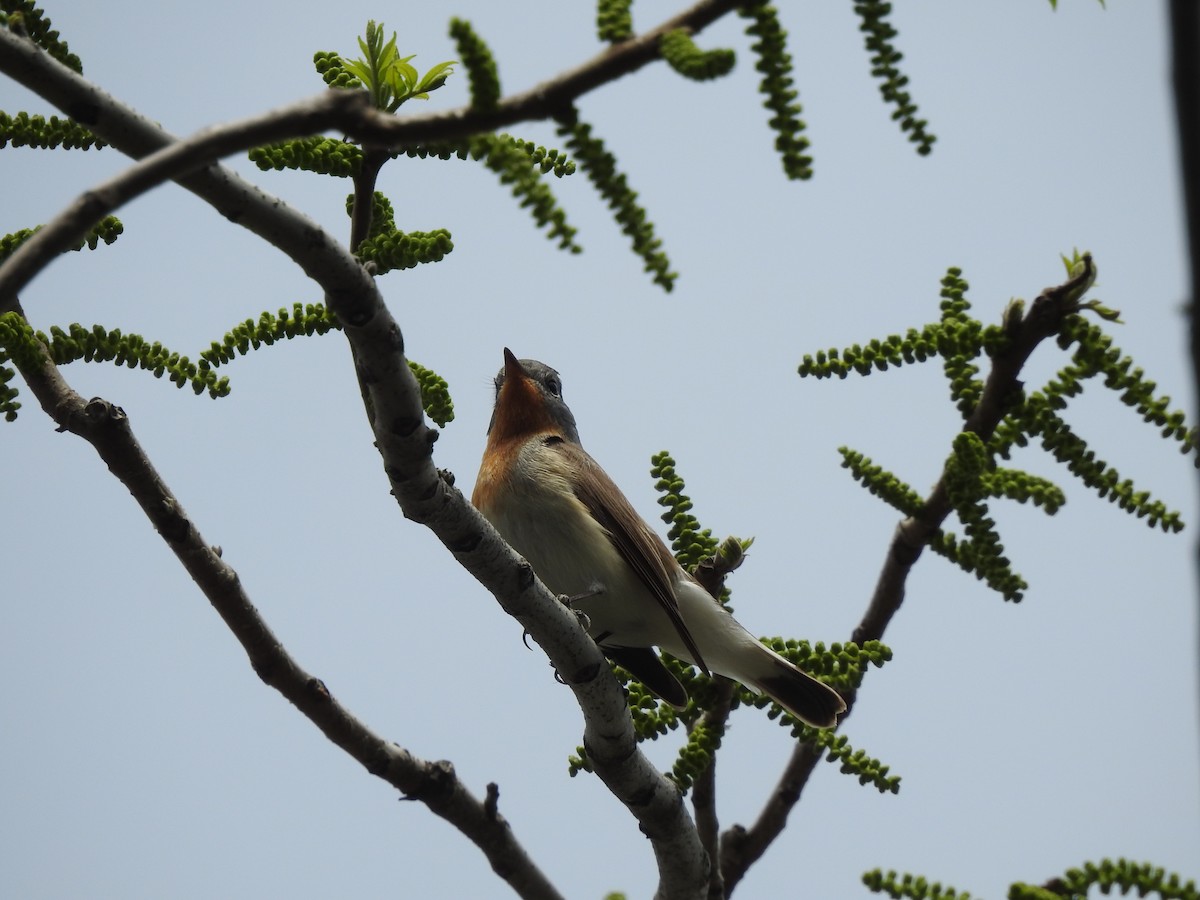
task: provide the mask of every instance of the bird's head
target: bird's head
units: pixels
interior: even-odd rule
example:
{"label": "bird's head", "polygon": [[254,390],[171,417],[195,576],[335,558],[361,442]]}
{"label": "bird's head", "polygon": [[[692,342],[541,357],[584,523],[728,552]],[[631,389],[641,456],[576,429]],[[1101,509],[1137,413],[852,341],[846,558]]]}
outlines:
{"label": "bird's head", "polygon": [[556,433],[572,443],[580,443],[575,419],[563,399],[561,378],[556,370],[537,360],[518,360],[509,349],[504,348],[504,365],[495,378],[495,404],[488,432],[490,441],[497,442],[519,439],[537,434]]}

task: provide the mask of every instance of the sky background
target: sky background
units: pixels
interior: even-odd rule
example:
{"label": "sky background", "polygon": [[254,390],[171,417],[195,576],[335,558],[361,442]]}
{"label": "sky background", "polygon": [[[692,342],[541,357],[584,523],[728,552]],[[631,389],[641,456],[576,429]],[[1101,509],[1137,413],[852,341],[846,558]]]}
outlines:
{"label": "sky background", "polygon": [[[458,411],[434,457],[469,493],[482,449],[502,346],[559,368],[585,444],[647,518],[658,524],[649,456],[670,449],[706,526],[757,540],[732,585],[739,619],[755,633],[844,641],[864,611],[898,515],[851,482],[836,449],[853,446],[923,491],[935,482],[958,423],[938,363],[843,381],[799,380],[802,356],[935,321],[946,267],[962,266],[978,317],[996,322],[1006,304],[1064,280],[1059,253],[1090,249],[1100,269],[1095,295],[1124,313],[1114,339],[1187,411],[1193,408],[1186,358],[1186,269],[1163,3],[1001,2],[898,3],[893,18],[913,96],[938,139],[932,156],[919,158],[882,105],[850,3],[790,3],[783,12],[816,166],[812,182],[786,182],[774,152],[740,19],[706,30],[700,43],[737,49],[739,68],[722,82],[698,86],[657,65],[584,98],[579,109],[619,158],[681,276],[670,296],[653,285],[582,174],[553,183],[586,253],[560,253],[479,164],[398,160],[380,178],[403,230],[451,229],[456,249],[443,263],[387,275],[380,284],[413,357],[448,379]],[[56,431],[26,393],[21,418],[0,431],[0,562],[0,895],[13,898],[509,897],[479,851],[449,826],[363,771],[250,671],[245,655],[128,496],[84,442]],[[920,559],[887,637],[896,659],[869,677],[844,733],[904,778],[899,796],[883,795],[823,763],[781,838],[738,887],[738,897],[867,897],[859,876],[874,866],[912,871],[994,899],[1015,879],[1039,883],[1087,860],[1122,855],[1200,877],[1200,767],[1194,555],[1197,508],[1193,467],[1098,384],[1067,415],[1100,456],[1184,513],[1188,531],[1164,536],[1095,497],[1035,448],[1014,463],[1060,481],[1070,500],[1055,518],[1011,503],[993,507],[1009,557],[1031,586],[1015,606],[933,555]],[[343,338],[336,334],[274,347],[228,366],[234,393],[216,402],[135,371],[76,363],[65,374],[78,392],[115,401],[208,542],[222,546],[262,614],[293,655],[375,730],[426,759],[449,759],[478,796],[494,780],[513,831],[567,897],[649,896],[656,880],[649,844],[596,778],[566,775],[583,728],[577,705],[518,627],[427,531],[401,517],[370,441]],[[367,18],[382,19],[422,69],[456,55],[446,27],[452,14],[470,19],[495,52],[506,92],[522,90],[598,52],[591,6],[550,2],[402,4],[64,2],[48,10],[92,80],[179,135],[318,92],[314,50],[354,51]],[[104,323],[195,355],[241,319],[321,297],[290,262],[183,190],[169,186],[119,211],[126,233],[113,247],[60,259],[21,296],[35,326]],[[114,151],[47,154],[11,148],[0,153],[0,233],[38,224],[128,161]],[[787,733],[752,710],[736,714],[718,765],[721,827],[753,821],[791,749]],[[344,239],[346,182],[298,173],[262,173],[236,158],[228,163]],[[0,110],[54,112],[23,89],[0,82]],[[1065,362],[1058,349],[1044,346],[1024,376],[1034,388]],[[430,110],[466,102],[461,74],[430,99]],[[678,9],[674,4],[639,3],[635,23],[648,28]],[[514,132],[554,146],[553,130],[539,123]],[[676,740],[649,749],[669,766]]]}

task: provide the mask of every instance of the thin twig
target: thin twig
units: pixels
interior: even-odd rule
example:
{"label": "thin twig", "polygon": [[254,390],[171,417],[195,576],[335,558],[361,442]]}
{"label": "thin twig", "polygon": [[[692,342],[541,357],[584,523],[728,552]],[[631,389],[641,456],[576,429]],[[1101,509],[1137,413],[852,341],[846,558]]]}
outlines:
{"label": "thin twig", "polygon": [[[357,255],[360,245],[369,235],[374,216],[374,196],[376,183],[382,167],[390,157],[389,153],[376,148],[365,148],[359,173],[353,179],[354,188],[349,245],[351,252]],[[354,360],[355,373],[368,423],[374,429],[374,412],[364,375],[358,362]]]}
{"label": "thin twig", "polygon": [[[692,801],[696,824],[700,839],[709,857],[710,877],[708,888],[708,900],[722,900],[726,896],[720,861],[720,843],[719,820],[716,807],[716,755],[714,754],[709,764],[694,781],[692,792]],[[705,711],[699,722],[706,730],[724,732],[730,714],[735,688],[734,682],[726,678],[716,677],[716,697],[711,707]]]}

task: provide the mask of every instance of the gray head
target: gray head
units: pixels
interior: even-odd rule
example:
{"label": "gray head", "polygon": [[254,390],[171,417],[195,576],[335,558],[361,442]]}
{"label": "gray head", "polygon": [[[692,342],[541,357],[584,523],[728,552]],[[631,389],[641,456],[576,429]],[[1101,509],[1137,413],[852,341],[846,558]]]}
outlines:
{"label": "gray head", "polygon": [[[504,348],[505,363],[495,378],[495,401],[499,401],[502,388],[508,378],[521,378],[536,385],[542,407],[560,429],[567,440],[577,444],[581,444],[574,417],[563,399],[561,377],[555,369],[537,360],[527,359],[517,360],[510,350]],[[495,406],[488,430],[489,434],[495,426],[498,406]]]}

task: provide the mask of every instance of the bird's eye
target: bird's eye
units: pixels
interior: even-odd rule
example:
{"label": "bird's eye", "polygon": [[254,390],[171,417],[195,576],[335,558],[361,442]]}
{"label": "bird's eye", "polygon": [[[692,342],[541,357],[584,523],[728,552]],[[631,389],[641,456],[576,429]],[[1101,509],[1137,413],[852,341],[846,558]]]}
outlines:
{"label": "bird's eye", "polygon": [[546,380],[546,388],[554,397],[561,397],[561,383],[558,378],[552,377]]}

